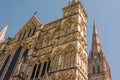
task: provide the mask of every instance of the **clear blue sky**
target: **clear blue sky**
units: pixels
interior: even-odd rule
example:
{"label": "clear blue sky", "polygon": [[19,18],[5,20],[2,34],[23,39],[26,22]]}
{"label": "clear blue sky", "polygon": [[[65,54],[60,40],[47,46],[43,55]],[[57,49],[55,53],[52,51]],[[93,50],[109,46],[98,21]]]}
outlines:
{"label": "clear blue sky", "polygon": [[[119,80],[120,65],[119,60],[120,62],[120,51],[119,53],[120,45],[120,6],[120,0],[81,0],[82,3],[85,10],[88,15],[87,24],[87,34],[88,50],[89,53],[91,46],[91,42],[93,23],[94,18],[96,21],[97,26],[103,49],[103,50],[108,61],[110,65],[111,69],[112,76],[113,80]],[[37,11],[37,15],[41,23],[47,23],[53,21],[62,17],[62,8],[67,5],[70,0],[0,0],[0,31],[7,23],[9,26],[8,30],[6,36],[6,37],[11,36],[9,37],[13,37],[27,21],[31,18],[35,11]]]}

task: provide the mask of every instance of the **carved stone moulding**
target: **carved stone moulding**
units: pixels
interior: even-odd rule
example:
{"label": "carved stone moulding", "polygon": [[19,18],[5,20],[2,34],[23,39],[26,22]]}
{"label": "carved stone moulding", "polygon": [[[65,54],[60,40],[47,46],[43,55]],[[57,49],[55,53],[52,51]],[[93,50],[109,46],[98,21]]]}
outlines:
{"label": "carved stone moulding", "polygon": [[57,20],[53,22],[46,24],[42,30],[43,31],[49,30],[60,26],[61,20],[60,18],[59,20]]}
{"label": "carved stone moulding", "polygon": [[53,48],[52,46],[48,47],[42,49],[38,49],[36,52],[36,56],[41,56],[46,54],[50,54],[52,52]]}
{"label": "carved stone moulding", "polygon": [[51,80],[75,80],[75,69],[70,69],[72,70],[67,70],[53,73],[51,73],[51,78],[50,76]]}

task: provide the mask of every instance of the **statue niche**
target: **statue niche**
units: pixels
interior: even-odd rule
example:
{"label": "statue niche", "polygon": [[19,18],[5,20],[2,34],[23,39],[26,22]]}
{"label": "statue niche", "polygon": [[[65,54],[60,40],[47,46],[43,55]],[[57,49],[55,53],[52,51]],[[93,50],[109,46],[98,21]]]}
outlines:
{"label": "statue niche", "polygon": [[74,45],[72,44],[70,44],[66,46],[65,51],[64,59],[66,60],[64,60],[65,62],[64,61],[65,67],[73,67],[75,63],[75,52],[76,50]]}
{"label": "statue niche", "polygon": [[52,44],[57,45],[58,44],[59,32],[61,30],[57,28],[53,33],[52,36]]}
{"label": "statue niche", "polygon": [[52,60],[52,66],[55,67],[53,68],[57,70],[61,68],[63,64],[63,52],[64,50],[63,49],[59,47],[60,48],[57,48],[54,52],[53,56],[54,54],[54,56]]}

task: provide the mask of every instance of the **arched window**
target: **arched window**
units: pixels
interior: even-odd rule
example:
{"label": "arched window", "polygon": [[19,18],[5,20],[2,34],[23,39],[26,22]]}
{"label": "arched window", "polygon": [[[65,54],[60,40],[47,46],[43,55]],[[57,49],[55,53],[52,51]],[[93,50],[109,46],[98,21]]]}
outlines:
{"label": "arched window", "polygon": [[32,30],[30,30],[28,34],[28,37],[30,37],[30,34]]}
{"label": "arched window", "polygon": [[40,71],[41,67],[41,63],[39,63],[38,66],[37,71],[35,77],[36,78],[38,78]]}
{"label": "arched window", "polygon": [[35,64],[35,65],[32,72],[31,79],[33,79],[37,68],[37,64]]}
{"label": "arched window", "polygon": [[21,39],[23,39],[25,36],[26,32],[25,32],[22,37]]}
{"label": "arched window", "polygon": [[29,36],[33,36],[36,30],[36,26],[33,30],[32,28]]}
{"label": "arched window", "polygon": [[26,49],[25,52],[24,52],[22,57],[26,58],[24,57],[26,57],[28,53],[28,49]]}
{"label": "arched window", "polygon": [[98,53],[98,58],[100,58],[100,53]]}
{"label": "arched window", "polygon": [[32,36],[35,34],[36,28],[36,26],[33,31]]}
{"label": "arched window", "polygon": [[43,77],[44,76],[47,65],[47,61],[46,61],[43,66],[42,73],[41,72],[41,77]]}
{"label": "arched window", "polygon": [[5,61],[0,71],[0,78],[2,74],[10,58],[10,56],[8,56]]}
{"label": "arched window", "polygon": [[[38,79],[39,78],[39,74],[42,78],[45,74],[46,72],[47,74],[50,68],[51,61],[48,57],[48,61],[43,62],[45,63],[40,63],[35,65],[32,72],[31,79]],[[43,68],[42,66],[43,64]]]}
{"label": "arched window", "polygon": [[9,80],[10,77],[17,62],[19,56],[22,49],[22,47],[19,47],[14,55],[12,60],[8,68],[3,80]]}
{"label": "arched window", "polygon": [[48,61],[47,72],[48,72],[50,68],[51,60]]}
{"label": "arched window", "polygon": [[100,66],[97,66],[97,72],[100,73]]}
{"label": "arched window", "polygon": [[22,35],[21,33],[18,38],[19,41]]}
{"label": "arched window", "polygon": [[93,67],[93,74],[95,74],[95,67]]}

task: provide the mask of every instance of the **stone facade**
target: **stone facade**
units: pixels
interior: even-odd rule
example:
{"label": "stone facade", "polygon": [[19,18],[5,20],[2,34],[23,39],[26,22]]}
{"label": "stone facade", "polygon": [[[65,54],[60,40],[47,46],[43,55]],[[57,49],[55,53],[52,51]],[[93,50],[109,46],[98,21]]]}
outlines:
{"label": "stone facade", "polygon": [[[87,15],[84,10],[79,0],[73,0],[73,2],[63,9],[63,18],[47,24],[41,24],[36,15],[34,14],[32,17],[23,27],[13,38],[9,38],[4,41],[5,42],[0,43],[0,80],[112,80],[110,79],[112,78],[106,79],[107,75],[105,76],[101,79],[95,79],[92,75],[88,75],[92,69],[88,66],[88,61],[91,66],[92,64],[89,60],[86,49],[87,48],[86,37],[86,28],[87,30],[86,23]],[[104,68],[109,65],[107,65],[102,68]],[[95,65],[97,64],[93,62]],[[108,66],[107,69],[109,68]],[[88,69],[90,68],[91,70]],[[99,75],[102,76],[104,75]]]}

